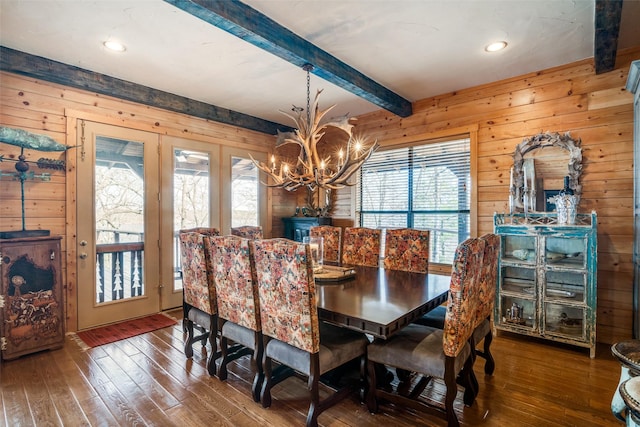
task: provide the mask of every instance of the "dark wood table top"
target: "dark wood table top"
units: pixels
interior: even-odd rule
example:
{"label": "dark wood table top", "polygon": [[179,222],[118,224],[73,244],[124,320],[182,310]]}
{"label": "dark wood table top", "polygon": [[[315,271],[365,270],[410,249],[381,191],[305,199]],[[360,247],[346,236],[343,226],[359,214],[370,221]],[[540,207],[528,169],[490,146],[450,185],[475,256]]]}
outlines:
{"label": "dark wood table top", "polygon": [[337,282],[316,282],[318,314],[320,319],[342,326],[368,333],[378,338],[385,339],[434,308],[446,301],[450,283],[450,275],[414,273],[372,267],[355,266],[355,277]]}

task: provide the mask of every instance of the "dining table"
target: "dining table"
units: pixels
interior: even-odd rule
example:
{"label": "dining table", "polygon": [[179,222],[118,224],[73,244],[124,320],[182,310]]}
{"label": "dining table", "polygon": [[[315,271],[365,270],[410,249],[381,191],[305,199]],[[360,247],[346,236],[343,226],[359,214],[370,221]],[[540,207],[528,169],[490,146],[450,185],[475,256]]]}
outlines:
{"label": "dining table", "polygon": [[316,275],[317,306],[319,319],[340,326],[364,332],[380,339],[387,339],[412,322],[443,303],[447,300],[450,283],[450,275],[411,272],[387,269],[380,267],[356,266],[342,266],[348,274],[343,277],[322,280]]}

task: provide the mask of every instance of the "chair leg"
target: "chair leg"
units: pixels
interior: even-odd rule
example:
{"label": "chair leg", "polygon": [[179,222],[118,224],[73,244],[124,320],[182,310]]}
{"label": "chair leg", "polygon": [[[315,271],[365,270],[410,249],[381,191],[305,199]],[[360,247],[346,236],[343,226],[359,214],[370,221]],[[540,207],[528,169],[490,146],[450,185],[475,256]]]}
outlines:
{"label": "chair leg", "polygon": [[194,327],[193,321],[186,319],[186,326],[187,336],[185,344],[184,353],[187,358],[191,358],[193,355],[193,349]]}
{"label": "chair leg", "polygon": [[[227,365],[229,361],[228,344],[228,339],[223,335],[221,335],[220,340],[221,361],[218,370],[218,377],[221,381],[225,381],[227,379],[228,375]],[[222,331],[224,323],[227,321],[219,318],[219,330]]]}
{"label": "chair leg", "polygon": [[485,336],[484,341],[484,347],[483,351],[482,356],[486,360],[485,367],[485,375],[492,375],[495,369],[495,361],[490,351],[490,347],[492,342],[493,336],[492,332],[491,331]]}
{"label": "chair leg", "polygon": [[[445,402],[446,419],[448,423],[448,427],[458,427],[459,425],[453,406],[454,401],[457,393],[457,386],[455,368],[455,358],[446,355],[445,366],[445,370],[444,379],[446,387]],[[470,357],[467,361],[473,361]]]}
{"label": "chair leg", "polygon": [[368,388],[366,396],[366,401],[367,407],[370,413],[378,413],[378,405],[376,395],[376,389],[377,385],[376,381],[376,363],[370,360],[367,363],[368,384]]}
{"label": "chair leg", "polygon": [[308,412],[306,423],[306,427],[317,427],[318,423],[317,419],[322,409],[320,406],[319,387],[319,380],[320,374],[318,353],[312,355],[312,357],[310,374],[308,378],[308,388],[310,392],[311,401]]}
{"label": "chair leg", "polygon": [[253,383],[252,388],[252,392],[253,398],[255,402],[260,402],[260,390],[264,381],[264,375],[262,363],[261,363],[263,355],[262,338],[261,332],[255,332],[254,337],[254,347],[255,349],[251,357],[251,366],[255,374]]}
{"label": "chair leg", "polygon": [[208,373],[212,376],[216,376],[216,364],[215,362],[219,355],[217,347],[217,314],[215,314],[210,316],[210,331],[208,337],[209,342],[212,350],[207,362]]}
{"label": "chair leg", "polygon": [[263,345],[264,351],[262,359],[263,370],[264,374],[264,379],[260,396],[260,400],[264,408],[267,408],[271,406],[271,392],[270,394],[273,373],[272,370],[272,363],[270,358],[266,354],[268,343],[270,339],[269,337],[263,337]]}
{"label": "chair leg", "polygon": [[473,368],[473,357],[468,357],[459,376],[462,380],[462,384],[465,389],[463,397],[463,400],[466,406],[471,406],[475,400],[475,399],[478,394],[479,388],[478,384]]}

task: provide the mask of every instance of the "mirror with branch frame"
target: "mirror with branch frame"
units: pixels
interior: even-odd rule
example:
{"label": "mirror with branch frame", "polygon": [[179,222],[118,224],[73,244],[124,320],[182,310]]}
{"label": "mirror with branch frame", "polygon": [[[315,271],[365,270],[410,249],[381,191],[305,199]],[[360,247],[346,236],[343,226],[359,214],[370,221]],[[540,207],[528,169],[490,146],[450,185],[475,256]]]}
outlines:
{"label": "mirror with branch frame", "polygon": [[568,187],[580,198],[582,191],[582,186],[579,182],[582,170],[582,158],[581,139],[573,139],[568,132],[563,134],[548,132],[544,132],[525,139],[517,146],[513,155],[513,187],[515,210],[524,210],[523,199],[525,195],[525,169],[526,175],[528,201],[529,211],[545,211],[547,195],[554,195],[564,188],[565,176],[568,180]]}

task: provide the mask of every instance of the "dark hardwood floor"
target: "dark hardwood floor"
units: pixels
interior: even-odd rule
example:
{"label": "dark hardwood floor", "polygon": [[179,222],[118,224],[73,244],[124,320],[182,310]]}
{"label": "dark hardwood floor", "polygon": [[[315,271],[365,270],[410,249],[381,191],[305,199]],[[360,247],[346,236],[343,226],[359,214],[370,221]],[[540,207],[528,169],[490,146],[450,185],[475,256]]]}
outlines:
{"label": "dark hardwood floor", "polygon": [[[228,381],[224,382],[208,375],[205,368],[206,351],[197,351],[192,360],[185,359],[182,346],[183,334],[179,323],[173,326],[111,344],[84,351],[68,336],[63,349],[38,353],[2,363],[1,376],[0,425],[9,426],[190,426],[304,426],[308,404],[305,383],[297,378],[290,378],[273,389],[273,405],[266,410],[251,400],[248,361],[239,361],[231,366]],[[463,407],[460,393],[455,404],[461,425],[509,426],[620,426],[610,413],[610,401],[619,379],[620,365],[611,357],[609,345],[599,345],[596,359],[590,359],[587,350],[501,333],[492,346],[497,366],[494,376],[485,376],[483,359],[479,359],[475,369],[480,386],[478,398],[472,407]],[[441,419],[382,404],[379,414],[371,415],[354,395],[320,415],[319,421],[322,426],[447,426]],[[441,399],[444,387],[440,381],[425,389],[424,395]]]}

